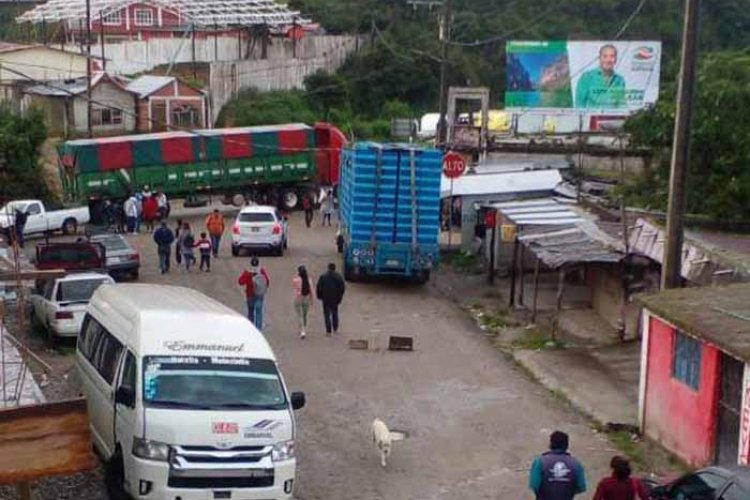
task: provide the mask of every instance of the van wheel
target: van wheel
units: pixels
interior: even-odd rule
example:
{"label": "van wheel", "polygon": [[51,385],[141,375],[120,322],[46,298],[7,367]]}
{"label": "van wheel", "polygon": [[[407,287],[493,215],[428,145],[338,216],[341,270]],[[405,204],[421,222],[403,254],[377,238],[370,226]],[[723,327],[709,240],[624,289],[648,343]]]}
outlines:
{"label": "van wheel", "polygon": [[105,484],[107,495],[110,500],[129,500],[130,498],[124,489],[124,465],[121,451],[119,448],[105,465]]}
{"label": "van wheel", "polygon": [[235,245],[232,245],[231,250],[232,256],[237,257],[240,255],[240,247]]}
{"label": "van wheel", "polygon": [[77,231],[77,220],[70,218],[64,221],[61,229],[64,235],[74,235]]}

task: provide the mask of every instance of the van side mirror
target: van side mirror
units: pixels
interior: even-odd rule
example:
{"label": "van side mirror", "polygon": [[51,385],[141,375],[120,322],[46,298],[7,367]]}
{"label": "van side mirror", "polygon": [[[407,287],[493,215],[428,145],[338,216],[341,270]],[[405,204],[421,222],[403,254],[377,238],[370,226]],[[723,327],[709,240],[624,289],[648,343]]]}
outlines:
{"label": "van side mirror", "polygon": [[135,407],[135,392],[133,388],[128,387],[124,386],[120,386],[117,390],[115,394],[115,404],[121,404],[131,408]]}
{"label": "van side mirror", "polygon": [[292,410],[296,410],[300,409],[305,406],[306,402],[306,398],[305,393],[301,392],[293,392],[291,395],[291,400]]}

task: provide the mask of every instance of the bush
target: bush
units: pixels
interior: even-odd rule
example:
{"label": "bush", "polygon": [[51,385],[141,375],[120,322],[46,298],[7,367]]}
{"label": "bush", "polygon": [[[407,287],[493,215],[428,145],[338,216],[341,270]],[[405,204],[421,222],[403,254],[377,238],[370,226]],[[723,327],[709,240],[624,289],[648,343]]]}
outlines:
{"label": "bush", "polygon": [[40,149],[46,139],[47,135],[42,113],[34,108],[24,116],[17,115],[6,107],[0,107],[0,160],[5,170],[2,174],[2,185],[0,189],[0,203],[12,199],[37,198],[50,202],[52,198],[51,192],[45,182],[41,165],[39,161]]}

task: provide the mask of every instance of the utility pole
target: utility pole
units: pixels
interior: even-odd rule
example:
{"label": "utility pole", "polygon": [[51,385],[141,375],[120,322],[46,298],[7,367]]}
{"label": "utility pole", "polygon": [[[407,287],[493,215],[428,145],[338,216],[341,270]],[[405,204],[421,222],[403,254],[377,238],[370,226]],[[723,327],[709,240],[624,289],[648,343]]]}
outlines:
{"label": "utility pole", "polygon": [[99,14],[100,32],[100,36],[99,41],[101,45],[102,71],[106,72],[105,44],[104,20],[102,11],[100,11]]}
{"label": "utility pole", "polygon": [[443,0],[443,8],[440,31],[441,49],[440,89],[439,100],[439,110],[440,116],[438,124],[438,145],[444,145],[447,143],[447,122],[446,118],[447,108],[447,56],[448,42],[450,38],[451,18],[451,0]]}
{"label": "utility pole", "polygon": [[685,0],[685,7],[682,45],[681,66],[672,153],[666,238],[664,249],[661,283],[662,288],[679,288],[681,284],[682,251],[683,241],[683,216],[686,194],[686,179],[689,162],[691,120],[693,108],[693,99],[695,87],[696,55],[697,49],[699,0]]}
{"label": "utility pole", "polygon": [[86,27],[85,31],[86,35],[86,51],[87,73],[87,130],[89,139],[93,137],[92,120],[92,76],[91,53],[91,9],[90,0],[86,0]]}

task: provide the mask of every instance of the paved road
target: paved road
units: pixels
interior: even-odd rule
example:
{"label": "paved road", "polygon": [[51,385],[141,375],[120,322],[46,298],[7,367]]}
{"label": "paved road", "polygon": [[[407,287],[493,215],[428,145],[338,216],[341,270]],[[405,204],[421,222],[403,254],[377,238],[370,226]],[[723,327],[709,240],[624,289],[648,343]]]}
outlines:
{"label": "paved road", "polygon": [[[430,286],[424,288],[382,284],[349,284],[344,302],[342,331],[337,337],[325,338],[319,304],[313,311],[307,340],[299,340],[292,305],[291,280],[298,264],[305,264],[316,279],[329,261],[337,261],[333,229],[316,227],[307,230],[296,213],[291,220],[290,250],[283,258],[261,257],[262,263],[270,272],[271,286],[266,297],[267,336],[277,355],[291,390],[305,391],[309,404],[298,413],[300,466],[297,496],[300,500],[363,499],[507,499],[530,498],[525,486],[530,457],[546,447],[548,432],[558,427],[571,433],[574,452],[586,462],[591,483],[603,474],[613,451],[606,440],[590,431],[585,421],[519,371],[509,360],[490,346],[463,313]],[[142,251],[143,264],[141,281],[194,287],[242,312],[243,295],[235,279],[249,258],[232,258],[226,245],[209,273],[176,271],[162,277],[157,273],[155,251],[147,235],[129,236]],[[376,416],[393,428],[408,431],[408,439],[396,443],[387,469],[382,469],[369,440],[369,425]],[[396,353],[385,350],[388,335],[412,335],[415,340],[415,353]],[[367,338],[375,348],[365,352],[348,349],[347,339]]]}

